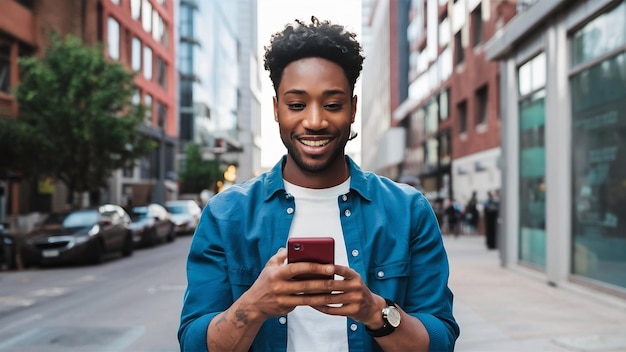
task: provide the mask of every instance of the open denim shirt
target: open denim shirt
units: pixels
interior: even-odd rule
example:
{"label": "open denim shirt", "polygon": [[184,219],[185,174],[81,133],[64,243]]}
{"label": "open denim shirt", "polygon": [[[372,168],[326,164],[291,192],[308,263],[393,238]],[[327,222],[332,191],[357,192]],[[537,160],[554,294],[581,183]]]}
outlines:
{"label": "open denim shirt", "polygon": [[[358,272],[372,292],[394,301],[407,313],[416,317],[423,323],[430,335],[430,351],[452,351],[460,330],[452,314],[453,295],[448,286],[449,266],[437,220],[427,199],[414,188],[362,170],[346,155],[350,170],[350,192],[337,198],[350,268]],[[188,287],[185,294],[178,335],[182,351],[207,351],[206,336],[209,323],[216,315],[225,310],[252,285],[271,256],[286,244],[291,223],[296,210],[294,198],[285,191],[282,170],[285,161],[285,156],[273,169],[245,183],[235,185],[213,197],[205,208],[193,238],[188,258],[187,269]],[[287,351],[287,315],[268,318],[259,331],[251,347],[251,351]],[[379,347],[367,333],[363,324],[348,318],[347,325],[349,351],[380,351]]]}

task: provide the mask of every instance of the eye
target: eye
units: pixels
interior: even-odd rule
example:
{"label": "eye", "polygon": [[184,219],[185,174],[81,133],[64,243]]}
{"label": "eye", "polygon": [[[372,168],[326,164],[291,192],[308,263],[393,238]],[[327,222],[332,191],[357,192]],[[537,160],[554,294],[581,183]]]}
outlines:
{"label": "eye", "polygon": [[326,104],[325,107],[328,110],[333,111],[337,111],[342,109],[343,105],[344,104],[336,103],[328,103],[330,104]]}
{"label": "eye", "polygon": [[290,110],[294,110],[299,111],[304,109],[306,105],[302,103],[289,103],[287,105]]}

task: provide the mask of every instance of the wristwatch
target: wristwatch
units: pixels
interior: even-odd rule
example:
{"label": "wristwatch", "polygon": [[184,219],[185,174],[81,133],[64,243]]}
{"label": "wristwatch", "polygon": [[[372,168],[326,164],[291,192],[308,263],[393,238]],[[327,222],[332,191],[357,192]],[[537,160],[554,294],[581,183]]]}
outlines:
{"label": "wristwatch", "polygon": [[387,306],[382,309],[382,316],[384,324],[381,328],[373,330],[366,326],[366,332],[373,337],[383,337],[388,335],[394,332],[396,328],[400,325],[401,319],[400,312],[393,301],[385,298]]}

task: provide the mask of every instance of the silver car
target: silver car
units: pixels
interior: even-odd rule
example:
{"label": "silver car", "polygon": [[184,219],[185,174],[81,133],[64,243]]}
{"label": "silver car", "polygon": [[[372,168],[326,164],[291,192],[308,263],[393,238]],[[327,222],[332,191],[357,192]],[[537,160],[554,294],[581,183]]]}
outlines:
{"label": "silver car", "polygon": [[199,221],[202,210],[196,202],[191,200],[177,200],[173,201],[167,201],[165,205],[166,209],[171,213],[171,220],[174,224],[174,231],[177,235],[188,234],[193,234]]}

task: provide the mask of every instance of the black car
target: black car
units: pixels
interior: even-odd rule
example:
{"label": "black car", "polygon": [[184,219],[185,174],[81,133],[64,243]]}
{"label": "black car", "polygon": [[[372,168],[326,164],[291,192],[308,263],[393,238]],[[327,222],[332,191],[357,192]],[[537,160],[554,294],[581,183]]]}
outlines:
{"label": "black car", "polygon": [[131,218],[131,222],[130,227],[133,234],[133,238],[134,242],[137,247],[145,246],[150,247],[160,242],[171,242],[175,240],[176,236],[174,232],[174,225],[171,219],[171,214],[161,205],[155,203],[147,205],[134,207],[128,210]]}
{"label": "black car", "polygon": [[107,253],[120,252],[124,256],[132,255],[134,247],[132,233],[129,227],[131,217],[118,205],[106,204],[94,209],[85,209],[62,213],[53,213],[46,217],[43,222],[27,235],[22,251],[22,256],[25,266],[64,263],[81,263],[100,264]]}

